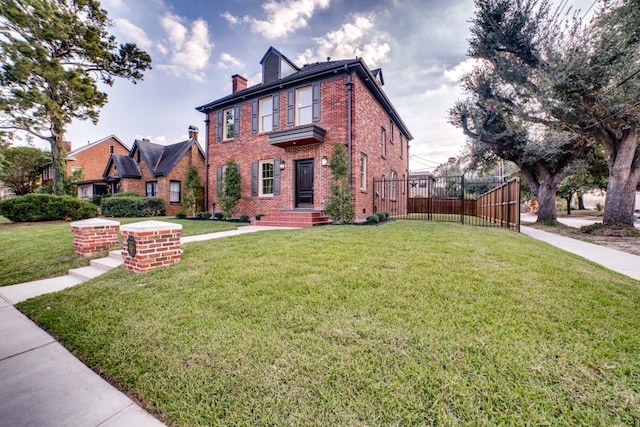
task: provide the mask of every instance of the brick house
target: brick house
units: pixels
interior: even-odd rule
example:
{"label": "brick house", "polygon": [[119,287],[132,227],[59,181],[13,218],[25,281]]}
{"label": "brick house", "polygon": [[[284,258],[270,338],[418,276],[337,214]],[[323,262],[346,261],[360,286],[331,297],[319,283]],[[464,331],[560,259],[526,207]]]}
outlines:
{"label": "brick house", "polygon": [[[133,192],[146,197],[159,197],[165,199],[167,215],[175,215],[181,210],[188,168],[193,165],[197,166],[201,184],[201,188],[204,192],[205,172],[205,154],[197,140],[198,132],[197,127],[189,126],[189,139],[181,142],[169,145],[161,145],[153,143],[147,139],[135,140],[131,149],[126,155],[114,154],[108,159],[107,165],[103,169],[102,181],[108,184],[108,193],[127,192]],[[197,210],[202,210],[203,206],[199,206]]]}
{"label": "brick house", "polygon": [[[104,165],[112,154],[128,154],[129,148],[116,135],[111,135],[71,151],[71,143],[65,140],[65,147],[67,151],[66,168],[66,176],[70,176],[76,171],[81,170],[83,174],[83,180],[77,183],[78,189],[78,197],[84,199],[89,199],[95,194],[103,194],[107,192],[107,186],[102,180],[102,176],[104,169]],[[42,186],[52,184],[53,180],[53,166],[51,162],[42,166]]]}
{"label": "brick house", "polygon": [[293,224],[285,217],[296,216],[299,225],[311,225],[322,212],[330,196],[331,171],[327,164],[335,144],[345,144],[351,164],[351,183],[354,198],[355,222],[364,221],[372,212],[374,193],[371,187],[372,178],[405,179],[408,175],[408,141],[412,139],[411,134],[382,89],[384,82],[381,69],[370,70],[361,58],[313,63],[300,68],[271,46],[260,62],[262,66],[262,83],[247,88],[247,79],[236,74],[232,78],[232,94],[195,108],[206,115],[207,131],[207,206],[214,208],[221,190],[224,165],[231,158],[238,164],[241,177],[242,196],[236,214],[254,217],[258,214],[268,215],[260,223]]}

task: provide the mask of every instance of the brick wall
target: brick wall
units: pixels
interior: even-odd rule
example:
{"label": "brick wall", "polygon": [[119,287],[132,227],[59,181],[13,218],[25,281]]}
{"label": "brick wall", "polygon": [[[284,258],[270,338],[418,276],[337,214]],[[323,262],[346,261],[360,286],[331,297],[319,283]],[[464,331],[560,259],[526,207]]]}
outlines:
{"label": "brick wall", "polygon": [[84,149],[71,156],[76,159],[67,161],[67,174],[70,175],[74,167],[82,167],[85,180],[94,179],[98,179],[102,178],[105,166],[110,156],[110,146],[114,146],[114,154],[124,155],[128,155],[128,150],[118,141],[112,137],[110,137],[102,141],[92,144]]}
{"label": "brick wall", "polygon": [[[180,245],[180,241],[182,230],[182,224],[173,224],[165,222],[150,220],[126,225],[121,227],[123,245],[122,256],[126,268],[136,272],[143,272],[158,267],[167,266],[179,261],[182,255],[182,250]],[[135,253],[130,253],[129,241],[130,236],[136,244],[130,248],[135,248]]]}
{"label": "brick wall", "polygon": [[75,253],[85,256],[89,256],[101,252],[106,251],[117,246],[119,243],[118,237],[120,224],[116,221],[95,218],[70,223],[73,236],[73,247]]}

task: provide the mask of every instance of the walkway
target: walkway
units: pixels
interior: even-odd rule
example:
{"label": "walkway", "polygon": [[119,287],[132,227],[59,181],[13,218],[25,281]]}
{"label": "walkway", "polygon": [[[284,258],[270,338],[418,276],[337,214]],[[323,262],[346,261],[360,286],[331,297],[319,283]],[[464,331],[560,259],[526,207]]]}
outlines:
{"label": "walkway", "polygon": [[[129,398],[83,364],[52,337],[12,306],[29,298],[77,285],[123,263],[118,251],[114,251],[106,258],[91,261],[91,266],[72,270],[67,275],[15,285],[0,287],[0,427],[41,426],[134,427],[155,427],[164,425]],[[231,231],[184,237],[180,243],[206,240],[266,230],[272,230],[278,227],[245,226]]]}

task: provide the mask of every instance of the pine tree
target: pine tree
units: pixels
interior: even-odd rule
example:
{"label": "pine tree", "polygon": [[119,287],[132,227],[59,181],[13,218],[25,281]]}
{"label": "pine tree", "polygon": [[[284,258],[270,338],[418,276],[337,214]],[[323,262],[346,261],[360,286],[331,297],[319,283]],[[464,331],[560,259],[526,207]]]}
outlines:
{"label": "pine tree", "polygon": [[353,198],[349,182],[349,162],[345,147],[342,143],[338,143],[334,146],[329,165],[332,173],[331,189],[331,200],[325,205],[325,213],[336,223],[348,223],[352,222],[354,217]]}
{"label": "pine tree", "polygon": [[185,186],[185,190],[183,200],[183,206],[187,214],[191,217],[195,217],[197,208],[201,207],[203,198],[201,190],[200,179],[197,167],[192,165],[188,168]]}
{"label": "pine tree", "polygon": [[226,164],[223,180],[222,190],[222,194],[219,199],[219,201],[224,219],[230,219],[234,215],[237,205],[241,197],[241,179],[239,171],[239,165],[236,164],[234,159],[229,159]]}

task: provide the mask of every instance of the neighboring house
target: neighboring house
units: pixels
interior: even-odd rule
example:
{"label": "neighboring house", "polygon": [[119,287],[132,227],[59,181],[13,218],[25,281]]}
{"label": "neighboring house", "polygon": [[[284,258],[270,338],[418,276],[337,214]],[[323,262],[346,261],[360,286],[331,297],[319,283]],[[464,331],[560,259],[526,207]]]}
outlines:
{"label": "neighboring house", "polygon": [[[103,169],[111,154],[127,154],[130,150],[116,135],[111,135],[102,139],[78,148],[71,151],[71,142],[65,142],[66,148],[68,152],[66,162],[66,176],[70,176],[76,171],[81,170],[83,174],[83,180],[76,183],[78,187],[78,197],[84,199],[89,199],[95,194],[103,194],[107,192],[107,186],[102,180]],[[51,162],[43,166],[42,175],[42,185],[52,184],[53,178],[53,167]]]}
{"label": "neighboring house", "polygon": [[[109,159],[102,175],[102,182],[108,184],[108,193],[127,192],[133,192],[146,197],[159,197],[166,200],[167,215],[175,215],[181,210],[188,168],[193,165],[197,167],[203,190],[205,179],[205,155],[197,140],[198,134],[198,128],[191,126],[189,130],[189,139],[175,144],[167,145],[155,144],[146,139],[135,141],[129,153],[125,155],[113,154]],[[203,210],[201,205],[198,209]]]}
{"label": "neighboring house", "polygon": [[428,172],[410,172],[409,177],[409,198],[424,198],[433,196],[433,194],[435,183],[435,177],[432,173]]}
{"label": "neighboring house", "polygon": [[373,178],[405,179],[408,175],[408,142],[413,137],[382,89],[384,82],[381,70],[370,70],[361,58],[313,63],[300,68],[271,46],[262,59],[262,83],[247,88],[247,79],[236,74],[232,78],[234,93],[196,108],[206,114],[208,166],[207,205],[217,211],[225,163],[232,158],[238,165],[241,177],[242,195],[236,214],[252,217],[266,213],[267,219],[297,212],[321,213],[330,197],[331,170],[327,165],[335,144],[345,144],[350,159],[355,221],[364,221],[372,212],[374,195],[371,186]]}

